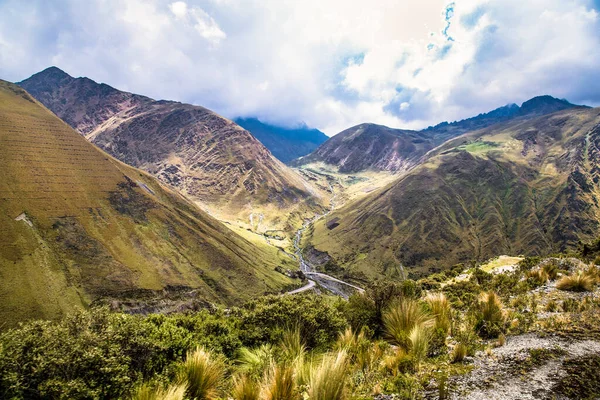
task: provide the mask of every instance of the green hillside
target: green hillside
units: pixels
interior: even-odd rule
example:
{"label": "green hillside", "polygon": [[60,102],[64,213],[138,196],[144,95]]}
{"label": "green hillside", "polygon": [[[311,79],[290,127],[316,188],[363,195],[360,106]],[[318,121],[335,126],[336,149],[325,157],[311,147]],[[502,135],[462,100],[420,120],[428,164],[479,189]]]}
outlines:
{"label": "green hillside", "polygon": [[76,307],[85,307],[94,302],[109,302],[115,307],[135,306],[139,298],[167,298],[182,302],[194,300],[232,304],[264,293],[277,292],[294,282],[273,270],[276,266],[291,262],[273,248],[252,244],[239,236],[177,194],[163,187],[147,174],[123,164],[96,148],[16,85],[0,80],[0,304],[0,320],[5,328],[22,319],[55,318]]}
{"label": "green hillside", "polygon": [[342,208],[316,224],[309,239],[314,259],[325,260],[320,267],[358,279],[371,279],[382,276],[402,276],[403,272],[420,275],[449,267],[456,263],[474,260],[482,261],[499,254],[547,254],[572,248],[580,241],[589,241],[598,236],[600,224],[600,189],[598,185],[600,158],[600,109],[576,108],[533,119],[519,119],[470,133],[449,141],[436,150],[423,164],[386,187]]}

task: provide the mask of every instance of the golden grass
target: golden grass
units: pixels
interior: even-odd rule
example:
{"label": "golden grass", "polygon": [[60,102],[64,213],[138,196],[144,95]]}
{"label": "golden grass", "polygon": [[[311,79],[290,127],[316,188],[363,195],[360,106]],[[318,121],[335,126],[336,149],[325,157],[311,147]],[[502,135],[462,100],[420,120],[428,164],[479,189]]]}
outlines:
{"label": "golden grass", "polygon": [[260,387],[259,383],[250,377],[246,375],[242,375],[240,376],[235,376],[233,379],[233,385],[231,393],[231,397],[235,400],[259,400],[260,396]]}
{"label": "golden grass", "polygon": [[[409,299],[402,299],[394,304],[384,313],[383,318],[384,327],[387,338],[391,343],[401,347],[408,351],[410,350],[413,344],[411,337],[411,333],[416,326],[422,330],[431,329],[435,324],[435,318],[424,309],[417,301]],[[414,339],[419,339],[423,336],[420,332],[415,334]]]}
{"label": "golden grass", "polygon": [[169,386],[165,388],[161,387],[156,388],[151,386],[148,384],[142,384],[136,391],[130,400],[183,400],[185,396],[186,386],[179,384],[180,385],[174,384]]}
{"label": "golden grass", "polygon": [[451,306],[449,302],[444,293],[440,292],[436,293],[429,293],[425,298],[426,303],[430,306],[431,311],[435,318],[435,330],[439,329],[445,332],[446,334],[449,333],[451,326]]}
{"label": "golden grass", "polygon": [[346,384],[348,364],[347,353],[343,350],[333,354],[328,354],[324,356],[320,364],[314,368],[310,376],[308,395],[309,399],[314,400],[342,400],[347,399]]}
{"label": "golden grass", "polygon": [[295,369],[293,365],[289,364],[281,364],[279,365],[272,365],[265,377],[261,392],[261,399],[266,400],[295,400],[299,399],[299,394],[295,376]]}
{"label": "golden grass", "polygon": [[186,382],[187,386],[187,393],[193,398],[199,400],[210,400],[218,398],[218,388],[224,378],[226,369],[223,360],[217,357],[212,355],[204,349],[199,347],[192,351],[188,352],[186,359],[182,366],[180,373],[180,380]]}
{"label": "golden grass", "polygon": [[588,291],[593,291],[596,281],[594,277],[589,275],[582,271],[580,271],[568,276],[564,276],[558,281],[556,286],[559,290],[579,292]]}

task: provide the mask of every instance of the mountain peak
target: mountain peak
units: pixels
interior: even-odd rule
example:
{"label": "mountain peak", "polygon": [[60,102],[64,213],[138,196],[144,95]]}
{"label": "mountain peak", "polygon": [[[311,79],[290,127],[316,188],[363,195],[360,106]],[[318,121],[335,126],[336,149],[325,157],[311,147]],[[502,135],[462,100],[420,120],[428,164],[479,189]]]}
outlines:
{"label": "mountain peak", "polygon": [[35,78],[39,80],[58,82],[69,79],[74,79],[71,76],[59,68],[55,66],[51,66],[31,76],[29,79]]}
{"label": "mountain peak", "polygon": [[541,115],[550,113],[570,108],[577,107],[573,104],[564,99],[560,99],[553,97],[549,95],[543,95],[541,96],[537,96],[531,99],[524,102],[521,107],[520,113],[523,115],[529,115],[534,114]]}

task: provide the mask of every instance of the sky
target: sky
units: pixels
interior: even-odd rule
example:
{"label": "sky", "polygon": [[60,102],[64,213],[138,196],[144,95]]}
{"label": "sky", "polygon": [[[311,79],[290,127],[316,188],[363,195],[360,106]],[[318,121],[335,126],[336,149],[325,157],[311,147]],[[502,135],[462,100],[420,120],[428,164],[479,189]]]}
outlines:
{"label": "sky", "polygon": [[377,0],[363,1],[341,0],[0,0],[0,79],[19,81],[54,64],[73,76],[85,76],[121,89],[160,99],[167,99],[202,105],[227,117],[256,117],[268,123],[291,127],[304,123],[332,135],[359,123],[372,122],[397,128],[418,129],[442,122],[470,117],[509,103],[520,103],[537,95],[548,94],[580,104],[600,105],[600,0]]}

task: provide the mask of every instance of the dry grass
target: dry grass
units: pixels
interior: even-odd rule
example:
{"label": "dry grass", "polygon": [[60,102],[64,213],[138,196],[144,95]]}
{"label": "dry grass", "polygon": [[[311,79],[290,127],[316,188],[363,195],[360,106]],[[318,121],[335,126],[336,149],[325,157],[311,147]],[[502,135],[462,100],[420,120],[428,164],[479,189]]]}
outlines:
{"label": "dry grass", "polygon": [[299,394],[295,376],[295,368],[290,364],[281,364],[279,365],[273,365],[270,370],[266,375],[262,386],[261,395],[261,400],[295,400],[299,399]]}
{"label": "dry grass", "polygon": [[225,371],[225,367],[224,363],[220,358],[212,356],[209,352],[200,347],[195,350],[188,352],[187,356],[180,373],[180,380],[187,382],[187,391],[188,395],[197,400],[209,400],[217,398],[218,391],[218,387],[224,379]]}
{"label": "dry grass", "polygon": [[506,318],[506,313],[500,297],[493,291],[482,292],[479,297],[477,307],[477,313],[478,321],[476,328],[479,334],[485,337],[491,338],[498,337],[502,332],[505,326]]}
{"label": "dry grass", "polygon": [[259,400],[260,396],[260,385],[253,379],[247,375],[241,375],[233,378],[233,385],[231,393],[231,397],[235,400]]}
{"label": "dry grass", "polygon": [[418,364],[427,357],[427,353],[429,348],[429,344],[432,335],[432,331],[430,327],[424,324],[419,324],[414,326],[411,330],[409,334],[410,346],[410,352]]}
{"label": "dry grass", "polygon": [[454,348],[452,351],[450,358],[452,363],[462,362],[466,356],[468,352],[468,350],[467,346],[463,343],[458,343]]}
{"label": "dry grass", "polygon": [[479,310],[481,314],[484,321],[497,324],[502,324],[505,320],[506,316],[502,302],[499,296],[495,292],[489,291],[491,292],[484,292],[480,294],[478,304]]}
{"label": "dry grass", "polygon": [[282,339],[280,343],[280,348],[283,356],[285,360],[292,361],[301,359],[305,356],[306,348],[301,337],[300,329],[297,327],[295,328],[284,331]]}
{"label": "dry grass", "polygon": [[450,331],[451,325],[451,307],[449,302],[444,293],[431,293],[426,296],[425,300],[429,306],[433,315],[435,316],[435,328],[436,330],[440,329],[447,333]]}
{"label": "dry grass", "polygon": [[533,270],[527,272],[527,278],[535,282],[536,284],[541,285],[545,284],[549,279],[549,275],[546,271],[545,269],[542,268]]}
{"label": "dry grass", "polygon": [[131,400],[183,400],[185,395],[186,389],[186,385],[170,385],[169,387],[165,388],[160,387],[156,388],[151,386],[147,384],[142,384],[137,390],[131,398]]}
{"label": "dry grass", "polygon": [[338,354],[329,354],[324,356],[320,364],[313,369],[310,378],[308,396],[311,400],[343,400],[347,398],[346,385],[346,381],[348,365],[347,353],[343,350],[336,353]]}
{"label": "dry grass", "polygon": [[561,290],[568,291],[580,292],[587,291],[592,291],[596,283],[596,280],[593,276],[582,271],[580,271],[571,275],[562,277],[557,283],[557,288]]}
{"label": "dry grass", "polygon": [[408,351],[412,346],[412,341],[410,338],[411,333],[416,326],[422,329],[431,329],[435,324],[435,318],[422,307],[416,300],[404,299],[392,305],[388,311],[384,313],[383,318],[385,332],[390,342]]}

